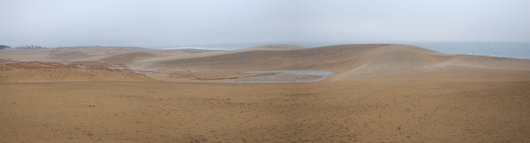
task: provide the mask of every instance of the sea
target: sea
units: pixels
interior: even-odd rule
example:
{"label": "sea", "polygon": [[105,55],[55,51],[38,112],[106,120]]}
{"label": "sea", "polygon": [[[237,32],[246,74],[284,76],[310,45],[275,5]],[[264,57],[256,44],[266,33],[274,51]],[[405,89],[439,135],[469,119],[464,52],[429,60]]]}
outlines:
{"label": "sea", "polygon": [[274,44],[287,44],[310,47],[317,47],[334,45],[349,44],[399,44],[412,45],[443,53],[454,54],[486,55],[489,56],[505,57],[526,59],[530,59],[530,41],[526,42],[292,42],[248,43],[219,44],[191,45],[175,46],[153,47],[149,47],[149,49],[169,50],[172,49],[192,49],[215,50],[235,50],[247,48],[261,45]]}

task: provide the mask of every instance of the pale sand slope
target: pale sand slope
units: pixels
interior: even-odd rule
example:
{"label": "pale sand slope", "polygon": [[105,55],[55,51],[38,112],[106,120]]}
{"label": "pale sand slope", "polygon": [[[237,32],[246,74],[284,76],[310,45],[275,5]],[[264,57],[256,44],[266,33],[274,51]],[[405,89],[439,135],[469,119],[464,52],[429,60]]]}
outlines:
{"label": "pale sand slope", "polygon": [[[35,60],[50,61],[95,61],[117,64],[131,65],[140,70],[147,69],[173,71],[185,69],[225,72],[251,70],[299,69],[331,70],[340,72],[323,81],[304,83],[251,83],[173,82],[158,81],[140,76],[132,76],[128,73],[105,70],[77,68],[41,69],[10,69],[13,65],[3,65],[0,76],[5,76],[9,73],[21,77],[33,77],[21,82],[0,82],[0,142],[526,142],[530,141],[530,60],[481,56],[443,54],[418,47],[402,45],[344,45],[312,48],[302,47],[283,49],[275,45],[228,51],[178,50],[161,51],[149,50],[118,49],[98,47],[92,49],[74,48],[56,49],[56,55],[46,50],[0,50],[0,57],[21,61]],[[61,57],[64,52],[72,52],[72,56]],[[33,63],[22,63],[27,67]]]}

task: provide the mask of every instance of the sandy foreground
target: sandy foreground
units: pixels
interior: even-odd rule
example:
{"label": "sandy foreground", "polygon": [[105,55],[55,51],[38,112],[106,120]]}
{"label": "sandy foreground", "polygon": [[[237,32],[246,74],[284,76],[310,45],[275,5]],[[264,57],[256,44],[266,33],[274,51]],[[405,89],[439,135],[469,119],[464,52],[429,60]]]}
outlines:
{"label": "sandy foreground", "polygon": [[[0,142],[174,142],[193,143],[210,142],[214,143],[231,142],[438,142],[530,142],[530,60],[482,56],[444,54],[409,45],[343,45],[311,48],[286,45],[267,45],[232,51],[174,50],[165,51],[96,47],[22,50],[18,49],[0,49]],[[339,72],[316,82],[282,83],[245,83],[223,82],[239,78],[253,79],[262,76],[274,76],[274,74],[247,74],[241,72],[250,70],[328,70]]]}

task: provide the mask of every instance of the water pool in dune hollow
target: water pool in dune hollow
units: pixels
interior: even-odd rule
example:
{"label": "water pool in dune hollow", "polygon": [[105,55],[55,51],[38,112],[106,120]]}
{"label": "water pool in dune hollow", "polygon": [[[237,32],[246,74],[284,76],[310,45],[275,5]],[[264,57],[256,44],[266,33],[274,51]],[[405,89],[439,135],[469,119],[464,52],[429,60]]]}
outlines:
{"label": "water pool in dune hollow", "polygon": [[338,73],[334,71],[316,70],[273,70],[269,71],[248,71],[244,73],[277,73],[281,72],[282,73],[292,74],[307,75],[330,75]]}

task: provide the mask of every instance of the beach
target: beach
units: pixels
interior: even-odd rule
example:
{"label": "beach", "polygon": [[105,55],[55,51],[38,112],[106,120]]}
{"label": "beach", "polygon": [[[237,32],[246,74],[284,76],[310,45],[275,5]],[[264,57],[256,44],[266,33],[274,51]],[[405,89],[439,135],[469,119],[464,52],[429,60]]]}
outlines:
{"label": "beach", "polygon": [[[476,55],[447,54],[409,45],[381,44],[352,44],[317,47],[306,47],[290,45],[265,45],[235,50],[201,50],[195,49],[149,50],[108,47],[71,47],[47,49],[0,49],[0,121],[0,142],[210,142],[214,143],[229,142],[530,142],[530,60]],[[321,70],[337,72],[331,75],[319,75],[298,76],[273,73],[245,73],[249,71],[267,71],[271,70]],[[259,82],[266,77],[283,77],[281,82]],[[294,82],[305,79],[309,81],[305,82]]]}

